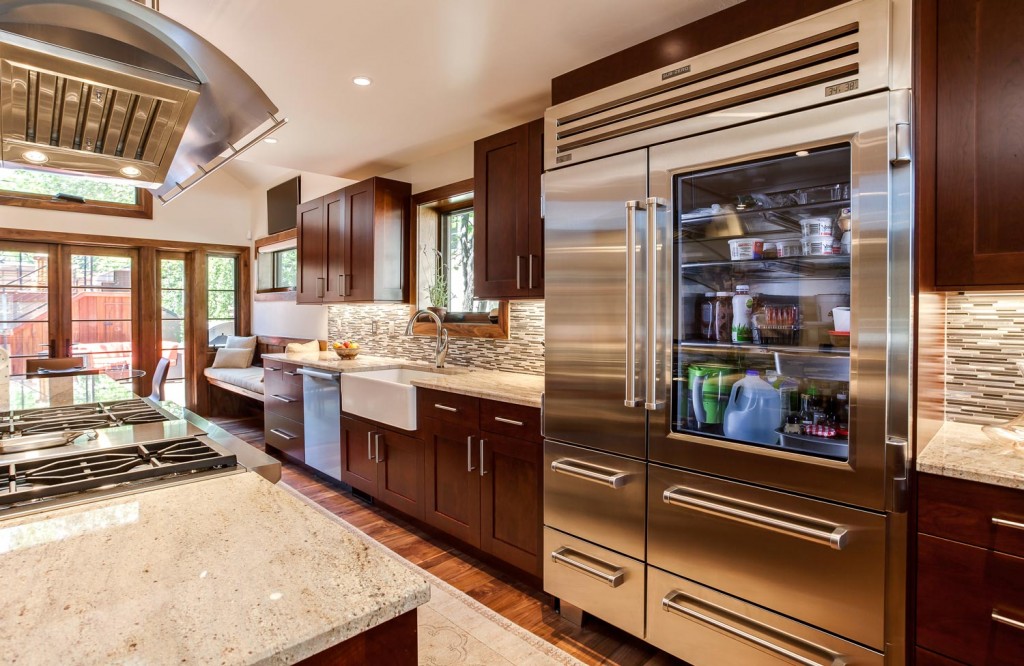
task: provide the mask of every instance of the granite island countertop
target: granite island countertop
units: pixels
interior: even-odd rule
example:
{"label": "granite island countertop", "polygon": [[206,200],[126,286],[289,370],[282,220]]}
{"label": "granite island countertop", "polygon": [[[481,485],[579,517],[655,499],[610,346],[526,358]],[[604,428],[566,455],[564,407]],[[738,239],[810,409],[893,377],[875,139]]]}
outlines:
{"label": "granite island countertop", "polygon": [[916,465],[918,472],[968,480],[1016,489],[1024,489],[1024,451],[991,440],[982,430],[982,426],[947,421],[918,455]]}
{"label": "granite island countertop", "polygon": [[340,360],[334,352],[265,354],[264,358],[343,373],[373,370],[405,368],[435,372],[435,377],[413,379],[411,383],[415,386],[456,393],[508,403],[540,408],[544,389],[544,376],[493,370],[485,370],[455,366],[451,366],[438,370],[428,363],[395,358],[367,356],[361,354],[354,359]]}
{"label": "granite island countertop", "polygon": [[131,384],[120,383],[103,374],[88,375],[32,377],[16,376],[6,379],[0,379],[0,411],[60,407],[92,403],[100,401],[109,402],[114,401],[129,400],[138,397],[131,391]]}
{"label": "granite island countertop", "polygon": [[159,489],[0,522],[0,578],[5,582],[4,603],[0,608],[0,651],[7,663],[32,664],[80,663],[283,664],[299,661],[428,602],[428,581],[345,530],[307,504],[255,474],[243,473]]}

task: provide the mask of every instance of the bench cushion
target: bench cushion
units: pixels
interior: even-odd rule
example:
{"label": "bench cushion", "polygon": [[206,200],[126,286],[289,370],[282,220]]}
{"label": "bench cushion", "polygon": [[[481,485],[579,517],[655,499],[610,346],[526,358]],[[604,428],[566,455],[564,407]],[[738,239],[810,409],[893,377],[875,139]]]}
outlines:
{"label": "bench cushion", "polygon": [[263,367],[250,366],[245,368],[206,368],[203,373],[210,378],[225,383],[231,384],[259,394],[264,394]]}

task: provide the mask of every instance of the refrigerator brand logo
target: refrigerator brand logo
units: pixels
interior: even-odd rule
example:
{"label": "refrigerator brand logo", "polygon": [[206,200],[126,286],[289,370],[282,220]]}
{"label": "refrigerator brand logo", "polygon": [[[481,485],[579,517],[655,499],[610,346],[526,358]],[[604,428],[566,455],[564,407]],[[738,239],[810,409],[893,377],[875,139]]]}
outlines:
{"label": "refrigerator brand logo", "polygon": [[691,66],[687,65],[667,72],[662,73],[661,77],[663,81],[674,77],[683,74],[690,72]]}
{"label": "refrigerator brand logo", "polygon": [[855,79],[846,82],[826,87],[825,92],[826,97],[848,92],[858,89],[859,80]]}
{"label": "refrigerator brand logo", "polygon": [[563,155],[556,157],[556,164],[561,164],[566,162],[571,161],[572,157],[571,153]]}

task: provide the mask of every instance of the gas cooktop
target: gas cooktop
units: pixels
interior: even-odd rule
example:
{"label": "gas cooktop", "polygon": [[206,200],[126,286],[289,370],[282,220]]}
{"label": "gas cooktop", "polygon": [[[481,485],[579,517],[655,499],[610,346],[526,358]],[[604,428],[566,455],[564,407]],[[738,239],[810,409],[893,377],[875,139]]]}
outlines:
{"label": "gas cooktop", "polygon": [[15,437],[69,431],[84,431],[135,424],[167,421],[172,418],[151,404],[141,399],[126,400],[60,407],[32,409],[16,411],[0,418],[0,440]]}

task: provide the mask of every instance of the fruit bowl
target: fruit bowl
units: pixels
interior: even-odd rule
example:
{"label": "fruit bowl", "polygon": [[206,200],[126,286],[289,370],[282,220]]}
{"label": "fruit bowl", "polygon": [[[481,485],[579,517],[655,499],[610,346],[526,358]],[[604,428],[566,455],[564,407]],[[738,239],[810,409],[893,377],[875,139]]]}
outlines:
{"label": "fruit bowl", "polygon": [[335,348],[334,350],[338,357],[342,359],[349,360],[354,359],[358,355],[360,351],[359,349],[345,348]]}

